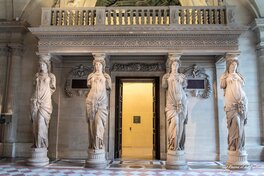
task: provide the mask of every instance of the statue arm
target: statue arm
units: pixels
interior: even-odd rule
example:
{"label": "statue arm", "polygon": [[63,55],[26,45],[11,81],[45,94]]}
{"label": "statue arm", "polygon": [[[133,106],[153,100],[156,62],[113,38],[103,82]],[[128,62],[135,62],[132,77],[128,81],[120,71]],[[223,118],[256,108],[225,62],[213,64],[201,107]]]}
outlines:
{"label": "statue arm", "polygon": [[162,79],[162,87],[166,89],[168,88],[168,80],[169,74],[168,73],[164,75]]}
{"label": "statue arm", "polygon": [[56,78],[54,74],[50,74],[51,81],[50,86],[52,93],[54,93],[56,89]]}
{"label": "statue arm", "polygon": [[91,86],[92,82],[91,80],[93,76],[93,73],[92,73],[88,75],[87,80],[87,85],[88,89],[90,89],[92,85]]}
{"label": "statue arm", "polygon": [[187,81],[186,77],[183,73],[181,76],[182,76],[182,85],[183,89],[186,89],[188,84]]}
{"label": "statue arm", "polygon": [[220,88],[225,89],[227,85],[226,80],[227,75],[226,77],[226,75],[222,75],[220,79]]}
{"label": "statue arm", "polygon": [[111,90],[111,84],[112,86],[111,81],[111,77],[107,74],[105,73],[104,75],[106,79],[106,88],[107,90]]}

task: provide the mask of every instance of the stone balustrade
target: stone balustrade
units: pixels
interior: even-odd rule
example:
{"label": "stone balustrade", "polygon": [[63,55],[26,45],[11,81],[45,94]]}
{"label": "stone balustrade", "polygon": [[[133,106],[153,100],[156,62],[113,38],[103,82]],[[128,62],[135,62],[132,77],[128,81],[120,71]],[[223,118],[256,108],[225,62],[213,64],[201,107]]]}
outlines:
{"label": "stone balustrade", "polygon": [[228,25],[235,22],[234,17],[234,6],[157,6],[153,7],[147,6],[149,7],[115,7],[75,8],[42,8],[42,26],[95,26],[99,25],[112,26],[120,26],[143,25]]}

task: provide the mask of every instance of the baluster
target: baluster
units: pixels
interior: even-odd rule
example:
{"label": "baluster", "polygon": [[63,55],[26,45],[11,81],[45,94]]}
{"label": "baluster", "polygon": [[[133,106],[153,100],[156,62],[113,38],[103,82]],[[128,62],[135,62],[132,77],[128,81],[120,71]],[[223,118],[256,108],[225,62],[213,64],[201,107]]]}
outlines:
{"label": "baluster", "polygon": [[156,10],[154,9],[152,9],[152,24],[155,25],[156,23]]}
{"label": "baluster", "polygon": [[124,18],[123,16],[124,21],[124,25],[128,25],[128,18],[127,9],[124,9]]}
{"label": "baluster", "polygon": [[191,12],[191,24],[196,24],[197,22],[197,9],[192,9]]}
{"label": "baluster", "polygon": [[84,17],[85,11],[84,10],[80,10],[80,15],[79,19],[80,19],[79,25],[82,25],[80,26],[84,25]]}
{"label": "baluster", "polygon": [[53,27],[54,23],[55,15],[54,10],[52,10],[51,15],[51,24]]}
{"label": "baluster", "polygon": [[164,9],[163,18],[163,24],[167,24],[167,9]]}
{"label": "baluster", "polygon": [[85,22],[88,27],[89,25],[89,20],[90,22],[89,16],[90,10],[86,10],[85,17]]}
{"label": "baluster", "polygon": [[62,12],[62,25],[65,26],[66,24],[66,11],[64,9]]}
{"label": "baluster", "polygon": [[96,21],[95,20],[95,10],[91,10],[91,25],[95,25]]}
{"label": "baluster", "polygon": [[69,26],[72,26],[73,20],[72,21],[73,15],[72,13],[73,13],[71,9],[69,12]]}
{"label": "baluster", "polygon": [[106,14],[107,20],[106,20],[108,25],[111,25],[111,10],[106,10]]}
{"label": "baluster", "polygon": [[150,9],[147,9],[147,23],[145,24],[151,24],[150,13]]}
{"label": "baluster", "polygon": [[203,9],[203,23],[201,24],[207,24],[207,16],[206,9]]}
{"label": "baluster", "polygon": [[213,12],[215,12],[215,24],[219,24],[219,9],[217,9]]}
{"label": "baluster", "polygon": [[77,10],[79,11],[76,11],[76,25],[81,25],[81,20],[80,22],[81,15],[81,11]]}
{"label": "baluster", "polygon": [[73,26],[76,25],[76,17],[77,13],[76,15],[76,10],[71,10],[73,11],[72,15],[73,14],[72,20],[72,24]]}
{"label": "baluster", "polygon": [[158,23],[156,24],[161,24],[161,9],[156,10],[158,11]]}
{"label": "baluster", "polygon": [[121,21],[121,25],[125,25],[125,21],[124,23],[125,20],[124,17],[125,9],[122,9],[120,13]]}
{"label": "baluster", "polygon": [[201,24],[201,10],[199,8],[197,11],[197,24]]}
{"label": "baluster", "polygon": [[209,24],[214,24],[214,20],[213,11],[212,9],[209,9]]}
{"label": "baluster", "polygon": [[147,9],[143,9],[142,12],[143,19],[142,24],[145,25],[147,24]]}
{"label": "baluster", "polygon": [[186,24],[190,24],[191,23],[190,14],[190,9],[186,9]]}
{"label": "baluster", "polygon": [[137,26],[139,23],[139,18],[138,9],[136,9],[135,12],[136,17],[134,18],[136,18],[135,23]]}
{"label": "baluster", "polygon": [[220,24],[225,24],[226,23],[225,16],[226,12],[225,14],[225,9],[221,9],[220,12]]}
{"label": "baluster", "polygon": [[134,17],[133,12],[134,14],[133,10],[129,10],[130,24],[131,25],[133,25],[133,20],[134,18],[133,15]]}
{"label": "baluster", "polygon": [[183,9],[181,9],[181,24],[186,24],[184,23],[185,21],[185,10]]}
{"label": "baluster", "polygon": [[117,14],[116,16],[116,10],[113,10],[113,25],[116,25],[117,21],[116,23],[116,18]]}

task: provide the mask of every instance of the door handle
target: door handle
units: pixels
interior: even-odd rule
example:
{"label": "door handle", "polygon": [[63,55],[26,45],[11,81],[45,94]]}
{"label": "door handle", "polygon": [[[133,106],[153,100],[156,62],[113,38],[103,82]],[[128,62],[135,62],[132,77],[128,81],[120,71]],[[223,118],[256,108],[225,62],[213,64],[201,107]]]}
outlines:
{"label": "door handle", "polygon": [[129,130],[131,131],[132,129],[130,126]]}

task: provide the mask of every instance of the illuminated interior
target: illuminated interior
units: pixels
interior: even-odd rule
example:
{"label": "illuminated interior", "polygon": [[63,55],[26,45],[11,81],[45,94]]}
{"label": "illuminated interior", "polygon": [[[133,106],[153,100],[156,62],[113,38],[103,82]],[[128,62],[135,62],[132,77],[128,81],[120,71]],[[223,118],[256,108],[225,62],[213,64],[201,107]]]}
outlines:
{"label": "illuminated interior", "polygon": [[122,158],[147,159],[152,159],[153,141],[153,92],[152,87],[153,89],[153,83],[123,83],[123,101],[122,124]]}

